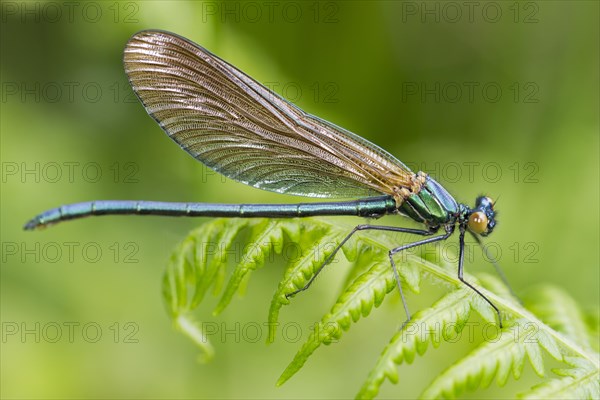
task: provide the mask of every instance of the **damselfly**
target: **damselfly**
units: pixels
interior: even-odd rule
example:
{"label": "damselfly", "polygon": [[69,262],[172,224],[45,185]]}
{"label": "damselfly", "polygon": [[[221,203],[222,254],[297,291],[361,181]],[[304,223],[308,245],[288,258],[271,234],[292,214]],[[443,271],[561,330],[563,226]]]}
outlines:
{"label": "damselfly", "polygon": [[137,33],[127,43],[124,53],[124,65],[130,84],[148,113],[180,147],[207,166],[229,178],[257,188],[280,193],[323,198],[355,198],[349,201],[290,204],[236,204],[174,203],[150,201],[95,201],[66,205],[44,212],[27,223],[24,228],[29,230],[67,220],[94,215],[127,214],[145,214],[170,216],[291,218],[341,215],[377,218],[390,214],[406,216],[424,225],[424,229],[419,229],[363,224],[356,226],[337,247],[304,287],[288,295],[293,295],[308,288],[325,265],[329,263],[346,242],[358,231],[373,230],[407,233],[427,237],[389,250],[389,258],[409,321],[410,316],[393,256],[407,249],[448,239],[458,226],[459,236],[458,278],[494,308],[502,325],[499,309],[478,289],[463,278],[465,235],[468,231],[480,245],[480,237],[489,235],[496,225],[494,203],[489,197],[478,197],[473,208],[459,203],[433,178],[422,172],[414,173],[400,161],[381,148],[346,130],[303,111],[229,64],[195,43],[172,33],[152,30]]}

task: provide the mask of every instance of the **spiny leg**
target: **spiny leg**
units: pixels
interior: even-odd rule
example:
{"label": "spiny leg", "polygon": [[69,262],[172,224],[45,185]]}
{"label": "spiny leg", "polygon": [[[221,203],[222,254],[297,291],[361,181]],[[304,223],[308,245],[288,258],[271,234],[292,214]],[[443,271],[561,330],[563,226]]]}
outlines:
{"label": "spiny leg", "polygon": [[458,276],[459,280],[470,288],[474,291],[481,297],[495,310],[498,317],[499,327],[502,329],[503,326],[500,311],[494,303],[490,300],[479,290],[474,286],[466,281],[463,277],[463,273],[464,265],[463,267],[464,257],[464,238],[466,229],[464,226],[460,226],[459,247],[459,255]]}
{"label": "spiny leg", "polygon": [[491,256],[480,237],[472,232],[469,231],[474,239],[476,240],[484,252],[486,257],[491,263],[494,267],[497,273],[505,285],[509,290],[512,296],[518,300],[520,304],[522,302],[517,295],[516,295],[508,281],[503,271],[495,258]]}
{"label": "spiny leg", "polygon": [[446,234],[430,238],[425,239],[404,245],[393,249],[389,251],[389,258],[390,262],[396,282],[398,288],[400,293],[401,298],[406,315],[406,319],[402,325],[400,329],[403,329],[410,320],[411,316],[405,299],[401,285],[401,280],[394,261],[393,258],[394,255],[404,250],[415,247],[444,240],[445,240],[453,233],[454,229],[453,227],[451,228],[447,228]]}
{"label": "spiny leg", "polygon": [[324,268],[325,266],[329,264],[343,246],[356,232],[366,230],[372,230],[387,231],[405,233],[427,236],[432,235],[437,230],[427,230],[385,226],[363,224],[355,227],[338,245],[334,250],[317,270],[307,283],[301,288],[290,293],[286,294],[286,298],[293,296],[300,292],[307,290],[314,281],[318,275]]}

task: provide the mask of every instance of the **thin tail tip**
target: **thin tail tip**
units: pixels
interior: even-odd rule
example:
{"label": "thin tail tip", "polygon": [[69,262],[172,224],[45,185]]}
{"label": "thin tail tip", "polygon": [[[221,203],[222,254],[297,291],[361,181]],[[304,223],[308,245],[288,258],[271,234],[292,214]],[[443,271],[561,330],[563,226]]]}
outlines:
{"label": "thin tail tip", "polygon": [[29,231],[34,230],[42,226],[41,222],[38,217],[35,217],[27,222],[23,227],[24,230]]}

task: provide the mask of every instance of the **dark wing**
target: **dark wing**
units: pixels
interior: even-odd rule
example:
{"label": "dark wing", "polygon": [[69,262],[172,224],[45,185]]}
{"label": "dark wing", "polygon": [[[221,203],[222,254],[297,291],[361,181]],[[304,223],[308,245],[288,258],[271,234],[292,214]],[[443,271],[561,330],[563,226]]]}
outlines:
{"label": "dark wing", "polygon": [[393,187],[410,187],[412,173],[404,164],[382,149],[362,138],[330,123],[304,112],[240,71],[203,48],[177,35],[160,31],[143,31],[134,35],[127,44],[124,53],[125,69],[132,87],[148,112],[160,125],[166,133],[191,155],[212,169],[230,178],[261,189],[282,193],[314,197],[335,197],[342,198],[368,196],[378,194],[394,194]]}

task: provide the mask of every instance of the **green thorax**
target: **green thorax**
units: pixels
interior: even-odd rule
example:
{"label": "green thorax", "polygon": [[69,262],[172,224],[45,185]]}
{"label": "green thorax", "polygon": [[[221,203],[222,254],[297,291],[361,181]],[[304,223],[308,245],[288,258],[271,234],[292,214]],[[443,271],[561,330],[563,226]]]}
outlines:
{"label": "green thorax", "polygon": [[459,211],[459,207],[455,199],[438,183],[432,178],[427,176],[425,182],[419,191],[409,195],[399,208],[400,212],[418,222],[424,223],[430,226],[439,226],[454,221]]}

